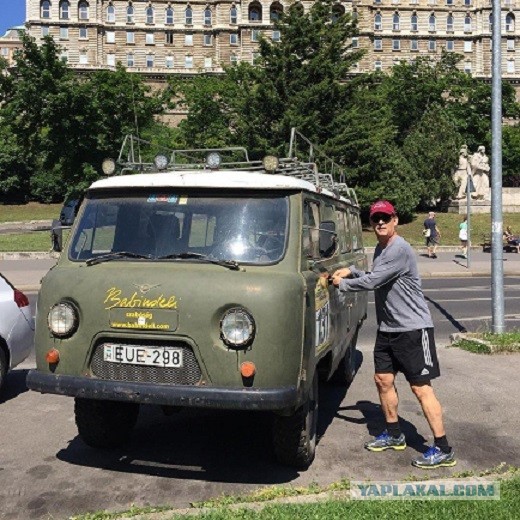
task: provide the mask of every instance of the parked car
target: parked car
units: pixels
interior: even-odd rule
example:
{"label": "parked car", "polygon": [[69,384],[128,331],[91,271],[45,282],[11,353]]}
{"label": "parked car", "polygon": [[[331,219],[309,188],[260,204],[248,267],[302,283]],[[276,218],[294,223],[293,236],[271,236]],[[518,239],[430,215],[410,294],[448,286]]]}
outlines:
{"label": "parked car", "polygon": [[34,340],[34,320],[31,313],[29,301],[26,295],[18,289],[14,288],[10,282],[0,274],[0,393],[5,385],[7,372],[25,360],[28,356],[32,348]]}

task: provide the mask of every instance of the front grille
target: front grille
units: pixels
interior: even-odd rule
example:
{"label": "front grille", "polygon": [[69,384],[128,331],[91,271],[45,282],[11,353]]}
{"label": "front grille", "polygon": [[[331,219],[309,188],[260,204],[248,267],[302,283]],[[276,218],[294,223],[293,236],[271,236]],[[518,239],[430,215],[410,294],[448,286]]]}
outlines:
{"label": "front grille", "polygon": [[[138,382],[173,385],[195,385],[199,383],[201,379],[201,372],[200,367],[191,348],[183,342],[175,342],[153,346],[165,346],[179,348],[183,350],[183,367],[179,368],[146,366],[108,362],[103,359],[103,343],[96,345],[91,363],[91,369],[95,376],[102,379],[116,381]],[[143,343],[135,344],[136,347],[145,345]],[[125,341],[124,345],[134,344]],[[116,342],[111,341],[112,344]]]}

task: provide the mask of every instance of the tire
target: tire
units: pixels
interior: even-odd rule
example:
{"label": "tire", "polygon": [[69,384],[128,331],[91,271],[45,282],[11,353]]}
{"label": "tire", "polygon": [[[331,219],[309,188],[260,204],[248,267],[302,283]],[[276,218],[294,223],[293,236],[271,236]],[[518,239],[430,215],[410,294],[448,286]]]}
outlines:
{"label": "tire", "polygon": [[5,385],[8,368],[7,363],[7,358],[6,354],[1,345],[0,346],[0,396],[2,392]]}
{"label": "tire", "polygon": [[276,459],[282,464],[293,467],[297,469],[304,470],[308,468],[314,459],[315,455],[318,412],[318,375],[316,371],[314,375],[312,385],[308,393],[306,401],[302,406],[289,416],[275,416],[273,427],[273,441]]}
{"label": "tire", "polygon": [[75,398],[75,419],[79,434],[83,441],[89,446],[95,448],[113,448],[121,445],[127,441],[134,426],[137,420],[139,411],[139,404],[122,402]]}

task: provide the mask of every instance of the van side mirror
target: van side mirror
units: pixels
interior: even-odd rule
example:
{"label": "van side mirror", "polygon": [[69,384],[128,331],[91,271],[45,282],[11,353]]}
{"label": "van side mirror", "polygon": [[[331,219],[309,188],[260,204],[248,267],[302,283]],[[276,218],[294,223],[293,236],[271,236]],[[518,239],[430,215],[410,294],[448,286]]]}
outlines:
{"label": "van side mirror", "polygon": [[57,219],[53,219],[51,226],[51,251],[57,252],[61,252],[62,248],[63,236],[61,222]]}

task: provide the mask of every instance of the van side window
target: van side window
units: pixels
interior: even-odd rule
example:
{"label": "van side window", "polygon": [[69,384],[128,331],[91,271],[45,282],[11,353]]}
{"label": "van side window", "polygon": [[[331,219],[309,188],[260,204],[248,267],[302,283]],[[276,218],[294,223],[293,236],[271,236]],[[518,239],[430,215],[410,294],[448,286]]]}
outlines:
{"label": "van side window", "polygon": [[320,230],[319,242],[320,258],[329,258],[335,255],[338,249],[337,238],[336,212],[334,206],[330,204],[326,204],[323,211],[322,219],[319,226]]}
{"label": "van side window", "polygon": [[304,203],[303,225],[302,236],[302,248],[304,256],[309,259],[317,259],[320,257],[319,252],[319,205],[315,202],[307,200]]}
{"label": "van side window", "polygon": [[338,239],[339,251],[342,253],[349,253],[352,251],[351,236],[350,229],[347,212],[341,208],[337,208],[336,214],[338,225]]}
{"label": "van side window", "polygon": [[360,250],[363,246],[362,239],[362,229],[361,222],[360,218],[358,214],[353,212],[349,212],[349,216],[350,226],[352,238],[352,246],[354,251]]}

